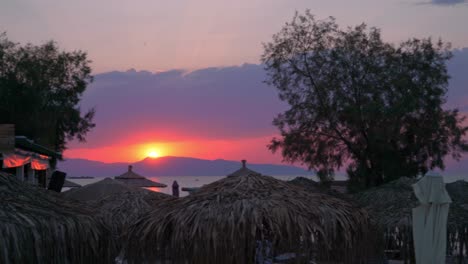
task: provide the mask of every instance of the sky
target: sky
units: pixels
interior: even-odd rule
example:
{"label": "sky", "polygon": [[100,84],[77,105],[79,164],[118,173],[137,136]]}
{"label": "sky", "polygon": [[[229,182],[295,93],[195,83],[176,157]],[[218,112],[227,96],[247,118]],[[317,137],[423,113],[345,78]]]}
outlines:
{"label": "sky", "polygon": [[126,161],[131,162],[142,159],[154,151],[157,155],[187,156],[211,159],[221,158],[238,160],[244,158],[254,162],[277,163],[281,161],[280,155],[272,153],[265,147],[277,131],[271,124],[273,117],[287,107],[279,101],[274,88],[264,85],[265,75],[259,63],[263,43],[268,42],[295,13],[308,9],[319,18],[334,16],[341,27],[352,26],[363,22],[381,29],[384,40],[396,43],[412,37],[434,37],[449,41],[459,54],[451,69],[455,73],[453,91],[449,96],[450,104],[468,112],[468,92],[462,87],[467,81],[462,72],[468,62],[468,10],[468,2],[461,0],[331,0],[326,1],[280,0],[218,1],[192,0],[163,1],[147,0],[129,1],[125,0],[95,1],[16,0],[0,2],[0,32],[6,32],[9,39],[22,43],[40,44],[53,39],[64,50],[83,50],[87,52],[96,78],[82,97],[82,109],[96,108],[96,128],[88,135],[86,143],[71,142],[65,156],[69,158],[84,158],[108,162]]}

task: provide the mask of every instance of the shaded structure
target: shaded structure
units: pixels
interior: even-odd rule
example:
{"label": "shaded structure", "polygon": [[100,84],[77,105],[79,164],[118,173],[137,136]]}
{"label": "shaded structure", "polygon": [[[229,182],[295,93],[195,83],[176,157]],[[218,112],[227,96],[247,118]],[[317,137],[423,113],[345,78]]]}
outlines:
{"label": "shaded structure", "polygon": [[160,183],[152,181],[138,174],[133,171],[133,167],[134,166],[130,165],[128,167],[128,171],[120,176],[116,176],[114,179],[130,186],[137,187],[153,187],[162,188],[167,187],[167,185]]}
{"label": "shaded structure", "polygon": [[[91,184],[89,184],[79,188],[72,189],[60,194],[67,198],[81,201],[85,201],[98,200],[103,198],[103,197],[117,193],[122,193],[126,191],[134,191],[136,188],[126,185],[118,181],[114,180],[110,178],[106,178],[102,180]],[[144,190],[148,192],[148,190]]]}
{"label": "shaded structure", "polygon": [[316,192],[320,192],[324,190],[324,188],[317,182],[311,179],[310,179],[303,177],[297,177],[287,182],[295,185],[300,186],[308,190],[309,191]]}
{"label": "shaded structure", "polygon": [[189,196],[159,205],[154,211],[147,214],[131,227],[127,254],[128,260],[132,263],[138,263],[142,261],[169,260],[175,263],[249,263],[288,253],[297,256],[297,261],[307,263],[311,259],[338,261],[345,263],[356,263],[368,253],[370,245],[364,243],[369,222],[367,213],[352,203],[322,193],[312,193],[283,181],[256,173],[233,175],[204,186]]}
{"label": "shaded structure", "polygon": [[63,186],[63,187],[68,188],[77,188],[82,187],[81,185],[67,180],[65,180]]}
{"label": "shaded structure", "polygon": [[248,168],[247,167],[246,165],[247,161],[245,160],[241,160],[241,164],[242,164],[241,168],[232,173],[228,175],[228,177],[233,176],[240,176],[255,175],[259,175],[261,174]]}
{"label": "shaded structure", "polygon": [[29,139],[23,136],[15,135],[15,126],[12,124],[0,124],[0,169],[7,173],[15,175],[19,181],[27,182],[30,184],[39,186],[45,188],[49,185],[49,181],[55,164],[57,160],[62,158],[62,154],[54,151],[44,146],[40,145]]}
{"label": "shaded structure", "polygon": [[110,263],[112,243],[109,239],[110,234],[101,222],[93,218],[91,209],[82,204],[62,199],[58,194],[18,181],[13,175],[0,172],[0,217],[1,221],[0,228],[0,263]]}
{"label": "shaded structure", "polygon": [[458,181],[446,184],[446,188],[452,200],[449,211],[448,226],[448,240],[447,240],[449,252],[448,253],[452,255],[458,255],[461,263],[462,256],[468,263],[468,182],[459,179]]}
{"label": "shaded structure", "polygon": [[[391,182],[354,195],[355,199],[368,210],[372,220],[381,229],[384,246],[388,254],[394,253],[395,256],[407,262],[414,261],[414,256],[412,226],[412,209],[420,205],[414,193],[412,186],[418,180],[413,178],[402,177]],[[446,184],[446,189],[453,201],[449,209],[448,226],[447,255],[460,259],[465,258],[468,251],[460,251],[460,247],[466,247],[468,222],[468,207],[463,206],[466,201],[467,188],[464,195],[463,191],[467,183],[461,181],[453,183]]]}
{"label": "shaded structure", "polygon": [[92,207],[95,212],[95,216],[101,219],[109,228],[111,230],[113,242],[115,245],[114,257],[116,257],[128,241],[127,236],[127,230],[129,226],[134,223],[144,214],[153,210],[160,203],[164,203],[175,199],[174,197],[166,194],[151,191],[139,188],[135,188],[135,190],[125,190],[121,192],[117,192],[103,197],[97,200],[87,201],[91,208]]}

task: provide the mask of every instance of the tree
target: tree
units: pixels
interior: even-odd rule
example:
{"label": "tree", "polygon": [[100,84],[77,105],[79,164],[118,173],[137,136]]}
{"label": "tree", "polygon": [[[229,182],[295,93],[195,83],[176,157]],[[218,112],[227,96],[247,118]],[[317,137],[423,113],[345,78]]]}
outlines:
{"label": "tree", "polygon": [[319,177],[324,181],[332,179],[335,171],[346,165],[351,186],[357,189],[376,186],[402,176],[413,177],[434,168],[444,168],[444,158],[449,154],[458,160],[462,153],[468,151],[468,145],[464,136],[468,130],[462,123],[465,119],[457,110],[444,108],[449,77],[445,62],[451,58],[450,46],[440,41],[433,43],[431,39],[413,39],[395,45],[384,42],[377,28],[369,28],[364,24],[340,30],[333,18],[318,21],[307,11],[302,15],[296,14],[291,23],[287,23],[280,32],[274,35],[272,41],[265,44],[262,59],[268,76],[267,83],[278,89],[280,99],[289,103],[290,109],[278,115],[273,122],[279,129],[281,137],[272,139],[269,147],[273,152],[281,149],[284,160],[291,162],[299,161],[318,171]]}
{"label": "tree", "polygon": [[17,134],[24,135],[39,143],[52,148],[56,151],[63,151],[66,147],[66,142],[75,138],[84,142],[86,133],[96,125],[92,121],[94,114],[94,108],[82,115],[79,105],[80,99],[87,86],[92,80],[91,71],[86,53],[81,51],[68,52],[59,50],[55,42],[49,42],[39,46],[28,44],[22,46],[7,39],[6,34],[2,33],[0,37],[0,123],[10,123],[15,124]]}

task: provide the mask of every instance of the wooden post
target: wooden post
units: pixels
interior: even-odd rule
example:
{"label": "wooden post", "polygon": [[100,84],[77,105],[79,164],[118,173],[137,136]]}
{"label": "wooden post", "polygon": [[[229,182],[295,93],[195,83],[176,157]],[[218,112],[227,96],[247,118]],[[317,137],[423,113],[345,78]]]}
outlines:
{"label": "wooden post", "polygon": [[18,166],[20,167],[16,167],[16,176],[19,181],[24,181],[24,166]]}
{"label": "wooden post", "polygon": [[28,181],[32,184],[36,184],[35,179],[35,172],[30,165],[29,167],[28,165],[28,169],[27,173],[28,177]]}

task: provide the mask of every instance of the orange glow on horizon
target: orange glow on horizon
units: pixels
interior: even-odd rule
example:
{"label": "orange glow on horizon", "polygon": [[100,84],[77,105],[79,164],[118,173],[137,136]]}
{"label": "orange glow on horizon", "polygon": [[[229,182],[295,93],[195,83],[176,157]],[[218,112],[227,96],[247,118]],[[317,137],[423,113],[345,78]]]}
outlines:
{"label": "orange glow on horizon", "polygon": [[216,159],[237,160],[246,159],[253,162],[268,163],[281,163],[281,156],[278,154],[272,154],[266,146],[272,137],[267,137],[249,138],[229,140],[212,140],[208,139],[200,140],[188,140],[161,142],[149,142],[138,144],[123,144],[99,147],[95,148],[77,148],[67,149],[64,154],[64,158],[78,158],[99,161],[108,163],[117,162],[137,162],[147,158],[158,158],[168,156],[189,157],[212,160]]}
{"label": "orange glow on horizon", "polygon": [[151,150],[153,151],[148,152],[147,156],[151,158],[156,158],[160,157],[160,155],[157,151]]}

